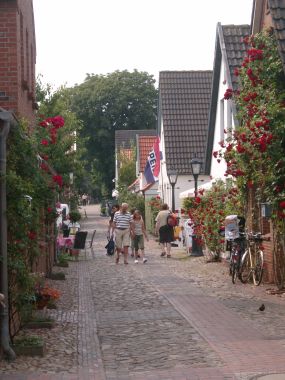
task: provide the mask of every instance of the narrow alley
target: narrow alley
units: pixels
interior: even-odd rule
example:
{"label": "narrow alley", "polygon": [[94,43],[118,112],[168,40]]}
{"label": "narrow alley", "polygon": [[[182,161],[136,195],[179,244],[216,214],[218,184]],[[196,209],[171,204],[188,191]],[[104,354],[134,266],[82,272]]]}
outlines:
{"label": "narrow alley", "polygon": [[[56,310],[45,311],[56,320],[56,326],[52,330],[35,332],[44,336],[47,344],[47,354],[42,358],[18,357],[14,363],[0,362],[0,380],[7,380],[76,380],[207,380],[234,379],[243,380],[256,379],[266,374],[285,373],[284,351],[285,339],[285,298],[266,294],[269,285],[254,287],[250,285],[232,284],[225,265],[221,263],[206,263],[205,258],[188,258],[174,252],[171,259],[161,258],[158,245],[152,238],[146,248],[148,263],[135,265],[131,256],[128,265],[124,265],[122,260],[117,266],[113,257],[106,256],[106,235],[108,218],[99,217],[99,206],[86,206],[87,216],[82,229],[90,231],[97,229],[93,254],[87,251],[87,260],[82,253],[78,262],[72,261],[65,270],[66,281],[52,281],[62,294]],[[265,306],[265,311],[258,311],[262,302]]]}

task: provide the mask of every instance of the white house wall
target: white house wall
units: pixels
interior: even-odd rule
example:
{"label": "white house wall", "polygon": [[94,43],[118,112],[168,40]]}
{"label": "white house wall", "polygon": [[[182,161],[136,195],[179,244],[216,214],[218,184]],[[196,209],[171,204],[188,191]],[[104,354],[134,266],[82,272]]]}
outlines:
{"label": "white house wall", "polygon": [[[230,86],[226,77],[225,70],[225,65],[222,59],[221,70],[218,99],[215,128],[213,147],[213,152],[221,149],[219,142],[225,139],[227,135],[224,130],[228,131],[233,128],[233,115],[232,111],[231,100],[224,100],[224,94]],[[226,164],[223,159],[219,164],[214,157],[212,157],[211,166],[211,176],[215,179],[219,179],[226,180],[224,174],[226,170]]]}
{"label": "white house wall", "polygon": [[[160,147],[163,157],[161,161],[161,165],[159,179],[158,189],[158,193],[163,201],[168,204],[171,209],[172,205],[172,188],[169,182],[167,174],[167,169],[165,151],[164,136],[163,121],[161,125]],[[175,187],[175,209],[178,210],[183,208],[183,199],[180,198],[180,193],[188,191],[189,196],[193,196],[194,192],[194,177],[190,174],[188,175],[179,175]],[[198,188],[204,184],[210,181],[210,177],[201,175],[198,179]],[[190,167],[190,161],[189,164]]]}

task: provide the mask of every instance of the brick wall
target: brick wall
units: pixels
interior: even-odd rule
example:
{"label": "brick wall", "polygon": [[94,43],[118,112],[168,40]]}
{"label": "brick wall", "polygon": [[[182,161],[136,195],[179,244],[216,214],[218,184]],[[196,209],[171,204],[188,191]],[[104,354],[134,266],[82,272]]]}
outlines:
{"label": "brick wall", "polygon": [[35,73],[36,51],[33,8],[33,4],[32,0],[0,0],[0,107],[13,112],[16,116],[25,118],[29,120],[30,125],[33,125],[35,121]]}
{"label": "brick wall", "polygon": [[264,254],[264,268],[265,266],[263,281],[267,283],[274,283],[274,263],[273,259],[274,245],[273,231],[272,224],[270,220],[261,216],[261,210],[259,204],[256,202],[255,191],[254,189],[249,189],[248,198],[246,220],[246,226],[249,232],[260,232],[265,236],[270,238],[270,241],[263,241],[262,245]]}

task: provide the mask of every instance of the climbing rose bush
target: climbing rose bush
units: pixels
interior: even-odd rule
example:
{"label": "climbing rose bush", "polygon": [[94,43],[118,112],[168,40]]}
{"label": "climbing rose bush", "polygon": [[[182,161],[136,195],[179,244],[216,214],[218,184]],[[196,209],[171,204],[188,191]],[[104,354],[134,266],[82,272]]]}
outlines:
{"label": "climbing rose bush", "polygon": [[285,79],[282,64],[280,59],[274,34],[270,29],[257,35],[246,37],[244,41],[248,47],[247,54],[240,68],[235,70],[235,75],[239,77],[239,91],[228,89],[223,97],[229,101],[234,100],[238,110],[239,126],[233,131],[227,131],[226,139],[220,142],[221,149],[212,153],[219,163],[223,158],[227,163],[226,177],[234,177],[241,194],[246,198],[248,189],[254,189],[257,201],[272,203],[274,212],[273,218],[280,220],[285,219],[285,210],[282,206],[285,199]]}
{"label": "climbing rose bush", "polygon": [[196,197],[186,198],[183,205],[189,216],[196,238],[195,237],[197,243],[202,245],[205,244],[218,258],[221,251],[223,251],[225,241],[223,235],[225,216],[232,214],[241,214],[241,202],[239,196],[238,189],[230,183],[226,184],[220,180],[207,191],[200,189]]}

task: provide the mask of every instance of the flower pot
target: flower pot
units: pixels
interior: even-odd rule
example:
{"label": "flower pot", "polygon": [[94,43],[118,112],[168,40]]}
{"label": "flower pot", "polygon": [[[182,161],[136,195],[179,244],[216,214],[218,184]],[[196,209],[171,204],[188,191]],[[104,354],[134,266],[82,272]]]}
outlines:
{"label": "flower pot", "polygon": [[36,336],[29,336],[31,337],[26,336],[22,337],[15,340],[12,346],[14,351],[15,351],[16,355],[33,356],[44,356],[45,350],[46,349],[44,341],[40,337]]}

